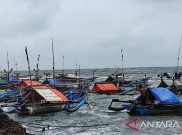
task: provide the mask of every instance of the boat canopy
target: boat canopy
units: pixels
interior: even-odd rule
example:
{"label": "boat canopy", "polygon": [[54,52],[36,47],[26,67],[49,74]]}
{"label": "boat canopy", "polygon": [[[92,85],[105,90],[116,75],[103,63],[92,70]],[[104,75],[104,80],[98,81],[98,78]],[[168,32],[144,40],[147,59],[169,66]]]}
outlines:
{"label": "boat canopy", "polygon": [[8,83],[6,80],[0,79],[0,85],[7,85]]}
{"label": "boat canopy", "polygon": [[52,89],[48,88],[46,89],[35,89],[36,92],[40,95],[47,101],[67,101],[67,98],[60,92],[55,89],[50,88]]}
{"label": "boat canopy", "polygon": [[114,84],[110,83],[105,83],[101,84],[97,83],[94,85],[93,91],[107,90],[118,90],[116,86]]}
{"label": "boat canopy", "polygon": [[16,78],[9,78],[9,81],[12,82],[20,82],[20,80]]}
{"label": "boat canopy", "polygon": [[64,87],[65,86],[62,82],[54,80],[47,79],[41,84],[48,84],[53,85],[57,87]]}
{"label": "boat canopy", "polygon": [[27,86],[31,86],[32,83],[33,86],[40,85],[42,84],[38,83],[40,82],[27,80],[25,81],[20,82],[20,85]]}
{"label": "boat canopy", "polygon": [[48,83],[52,85],[65,85],[61,82],[60,82],[52,80],[48,80]]}
{"label": "boat canopy", "polygon": [[160,87],[159,88],[155,88],[151,89],[151,92],[160,103],[169,104],[180,104],[181,103],[178,97],[172,92],[166,88]]}

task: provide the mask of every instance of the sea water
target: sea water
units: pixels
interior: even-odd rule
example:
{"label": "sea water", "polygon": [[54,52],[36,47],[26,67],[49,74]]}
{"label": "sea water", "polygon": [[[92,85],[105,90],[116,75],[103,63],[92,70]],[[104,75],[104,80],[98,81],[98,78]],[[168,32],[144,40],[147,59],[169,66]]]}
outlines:
{"label": "sea water", "polygon": [[[89,107],[87,104],[83,105],[80,109],[75,112],[70,113],[65,111],[35,116],[20,116],[17,114],[9,114],[10,118],[19,121],[25,122],[24,126],[27,130],[30,133],[44,135],[79,135],[141,135],[173,135],[182,134],[182,116],[129,116],[126,111],[120,112],[116,112],[108,110],[108,106],[109,106],[113,98],[118,98],[122,100],[131,100],[135,99],[138,95],[128,96],[130,95],[101,95],[90,93],[88,95],[88,99]],[[150,87],[155,87],[159,84],[160,78],[156,76],[165,72],[169,72],[173,76],[175,72],[177,67],[150,67],[146,68],[142,67],[143,68],[124,68],[124,73],[126,78],[133,79],[140,79],[144,78],[146,72],[147,77],[150,77],[149,83],[151,84]],[[118,69],[105,68],[103,69],[81,69],[81,77],[92,77],[93,71],[95,71],[94,73],[97,78],[97,82],[105,80],[110,74],[115,73]],[[131,121],[136,121],[136,126],[134,122],[130,125],[138,130],[135,130],[125,125]],[[44,125],[56,126],[53,128],[45,129],[45,131],[42,131]],[[159,126],[155,126],[150,123],[165,123]],[[67,70],[64,72],[70,73],[74,73],[75,70]],[[43,74],[45,72],[52,72],[50,71],[42,71],[39,73]],[[168,126],[166,123],[172,123],[173,126]],[[182,67],[179,67],[179,71],[182,71]],[[21,74],[29,74],[26,71]],[[148,123],[148,125],[142,125],[142,123]],[[176,122],[178,126],[173,125]],[[117,107],[121,106],[120,102]],[[55,71],[59,73],[59,70]]]}

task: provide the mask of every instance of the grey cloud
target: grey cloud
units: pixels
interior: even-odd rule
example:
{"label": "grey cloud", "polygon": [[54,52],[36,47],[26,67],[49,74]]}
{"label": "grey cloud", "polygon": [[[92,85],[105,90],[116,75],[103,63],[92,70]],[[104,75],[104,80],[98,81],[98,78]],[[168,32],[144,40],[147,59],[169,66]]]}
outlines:
{"label": "grey cloud", "polygon": [[26,44],[28,47],[32,68],[35,66],[37,56],[40,52],[40,69],[51,69],[52,65],[51,44],[51,39],[53,36],[54,40],[55,56],[56,68],[62,68],[62,55],[65,55],[65,68],[75,68],[75,63],[79,64],[84,68],[114,67],[116,65],[121,65],[121,56],[120,49],[124,48],[124,59],[125,67],[142,66],[175,66],[176,64],[180,37],[182,33],[182,21],[181,16],[182,10],[181,6],[182,2],[176,0],[172,1],[154,0],[95,0],[76,0],[23,0],[17,1],[9,0],[5,2],[1,0],[0,5],[0,17],[2,21],[0,21],[0,44],[2,52],[0,55],[1,66],[5,67],[6,61],[6,51],[9,50],[10,60],[13,66],[15,59],[19,64],[19,69],[26,69],[26,62],[24,50]]}

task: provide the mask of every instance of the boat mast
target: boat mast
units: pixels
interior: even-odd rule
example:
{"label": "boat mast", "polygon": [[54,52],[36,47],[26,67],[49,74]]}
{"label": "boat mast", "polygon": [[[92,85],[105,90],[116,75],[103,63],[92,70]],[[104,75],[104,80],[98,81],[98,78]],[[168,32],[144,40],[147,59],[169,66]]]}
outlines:
{"label": "boat mast", "polygon": [[79,66],[79,79],[80,77],[80,64]]}
{"label": "boat mast", "polygon": [[28,55],[27,46],[25,46],[25,51],[27,58],[28,66],[30,79],[31,87],[32,87],[31,74],[30,68],[30,64]]}
{"label": "boat mast", "polygon": [[81,83],[80,80],[81,82],[80,77],[80,64],[79,66],[79,88],[81,88]]}
{"label": "boat mast", "polygon": [[177,63],[177,71],[178,73],[179,60],[180,52],[181,48],[182,36],[181,36],[179,48],[178,52]]}
{"label": "boat mast", "polygon": [[16,73],[18,71],[17,66],[18,65],[16,61],[15,65],[16,67]]}
{"label": "boat mast", "polygon": [[8,71],[9,73],[9,62],[8,51],[7,52],[7,61]]}
{"label": "boat mast", "polygon": [[62,57],[63,61],[62,74],[63,76],[64,74],[64,54]]}
{"label": "boat mast", "polygon": [[121,60],[122,58],[122,74],[124,74],[123,71],[123,49],[121,49],[121,53],[122,57]]}
{"label": "boat mast", "polygon": [[35,77],[36,81],[39,81],[39,73],[38,75],[39,68],[39,64],[40,54],[38,54],[37,62],[36,67],[36,69],[34,69],[35,73]]}
{"label": "boat mast", "polygon": [[7,65],[8,67],[7,76],[8,82],[9,80],[9,62],[8,51],[7,52]]}
{"label": "boat mast", "polygon": [[0,69],[1,75],[2,77],[2,71],[1,66],[0,64]]}
{"label": "boat mast", "polygon": [[12,71],[13,70],[12,67],[10,71],[9,68],[9,63],[8,50],[7,53],[7,64],[8,68],[7,72],[4,68],[4,72],[6,73],[7,81],[9,81],[9,75]]}
{"label": "boat mast", "polygon": [[40,54],[38,54],[37,64],[36,68],[37,68],[38,71],[39,69],[39,64]]}
{"label": "boat mast", "polygon": [[52,39],[52,49],[53,61],[53,80],[55,77],[55,72],[54,63],[55,65],[54,60],[54,54],[53,41],[53,37]]}
{"label": "boat mast", "polygon": [[76,66],[75,74],[77,77],[78,73],[77,75],[78,72],[77,67],[77,63],[75,64]]}

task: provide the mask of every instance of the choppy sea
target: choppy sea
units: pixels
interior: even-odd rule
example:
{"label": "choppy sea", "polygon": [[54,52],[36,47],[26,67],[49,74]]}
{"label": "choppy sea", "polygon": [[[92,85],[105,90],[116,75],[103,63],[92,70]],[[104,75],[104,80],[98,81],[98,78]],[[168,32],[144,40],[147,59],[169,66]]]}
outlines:
{"label": "choppy sea", "polygon": [[[77,111],[72,113],[63,111],[49,114],[45,114],[37,116],[20,116],[17,114],[9,114],[9,117],[17,121],[25,122],[24,126],[29,133],[41,135],[102,135],[177,135],[182,134],[182,116],[139,116],[130,116],[125,112],[115,112],[108,110],[108,106],[110,105],[112,98],[118,98],[123,100],[134,99],[138,96],[136,95],[132,96],[126,95],[101,95],[90,93],[88,96],[88,100],[90,107],[86,104]],[[165,72],[169,72],[173,76],[175,72],[177,67],[148,67],[146,68],[143,67],[139,68],[124,68],[125,77],[131,79],[139,79],[144,78],[145,73],[150,78],[149,83],[152,85],[149,87],[156,87],[159,83],[161,79],[156,76]],[[98,77],[96,81],[97,82],[104,80],[111,74],[115,72],[117,69],[105,68],[101,69],[81,69],[81,77],[92,77],[93,71],[95,71],[94,75]],[[137,129],[137,131],[125,125],[127,123],[134,120],[136,121],[136,127],[134,122],[132,126]],[[54,126],[55,127],[48,130],[42,131],[43,127],[46,127],[46,125]],[[70,73],[74,73],[75,70],[67,70],[64,72]],[[22,71],[22,75],[28,73],[27,71]],[[41,70],[41,73],[50,72]],[[179,71],[182,71],[182,67],[179,67]]]}

